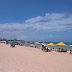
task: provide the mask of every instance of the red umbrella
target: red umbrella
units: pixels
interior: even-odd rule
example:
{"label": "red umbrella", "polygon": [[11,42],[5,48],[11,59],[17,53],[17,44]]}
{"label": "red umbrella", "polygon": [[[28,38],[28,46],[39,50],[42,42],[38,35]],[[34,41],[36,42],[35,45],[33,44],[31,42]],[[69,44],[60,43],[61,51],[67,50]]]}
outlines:
{"label": "red umbrella", "polygon": [[17,42],[20,43],[22,42]]}

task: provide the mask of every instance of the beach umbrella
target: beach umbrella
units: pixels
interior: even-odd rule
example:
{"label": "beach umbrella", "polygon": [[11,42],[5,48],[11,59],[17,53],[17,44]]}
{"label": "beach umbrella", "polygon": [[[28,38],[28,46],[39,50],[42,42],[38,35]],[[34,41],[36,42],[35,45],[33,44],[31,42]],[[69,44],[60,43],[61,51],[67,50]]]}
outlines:
{"label": "beach umbrella", "polygon": [[38,42],[34,42],[34,45],[37,47],[41,47],[42,45]]}
{"label": "beach umbrella", "polygon": [[55,44],[51,43],[50,43],[46,45],[53,46],[57,46]]}
{"label": "beach umbrella", "polygon": [[37,47],[41,48],[43,46],[38,42],[34,42],[34,45]]}
{"label": "beach umbrella", "polygon": [[26,41],[25,44],[28,44]]}
{"label": "beach umbrella", "polygon": [[38,42],[34,42],[34,44],[41,44]]}
{"label": "beach umbrella", "polygon": [[14,44],[14,42],[12,42],[9,44]]}
{"label": "beach umbrella", "polygon": [[68,45],[71,47],[72,49],[72,45]]}
{"label": "beach umbrella", "polygon": [[43,45],[42,46],[42,47],[48,45],[44,43],[44,42],[39,44]]}
{"label": "beach umbrella", "polygon": [[20,43],[22,42],[17,42]]}
{"label": "beach umbrella", "polygon": [[59,43],[55,45],[64,46],[68,46],[62,42]]}
{"label": "beach umbrella", "polygon": [[39,44],[43,45],[46,45],[44,42]]}
{"label": "beach umbrella", "polygon": [[62,46],[68,46],[62,42],[59,43],[55,45],[57,45],[61,46],[62,49]]}
{"label": "beach umbrella", "polygon": [[72,45],[68,45],[71,47],[72,47]]}
{"label": "beach umbrella", "polygon": [[34,46],[34,44],[31,44],[31,46]]}

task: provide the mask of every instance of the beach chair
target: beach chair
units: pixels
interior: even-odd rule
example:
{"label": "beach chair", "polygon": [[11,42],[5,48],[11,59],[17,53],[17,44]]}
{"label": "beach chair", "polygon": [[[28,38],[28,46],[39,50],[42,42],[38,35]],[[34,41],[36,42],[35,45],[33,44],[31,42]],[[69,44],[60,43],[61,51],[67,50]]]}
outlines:
{"label": "beach chair", "polygon": [[61,49],[62,52],[64,52],[64,49]]}
{"label": "beach chair", "polygon": [[63,52],[67,52],[67,48],[66,50]]}

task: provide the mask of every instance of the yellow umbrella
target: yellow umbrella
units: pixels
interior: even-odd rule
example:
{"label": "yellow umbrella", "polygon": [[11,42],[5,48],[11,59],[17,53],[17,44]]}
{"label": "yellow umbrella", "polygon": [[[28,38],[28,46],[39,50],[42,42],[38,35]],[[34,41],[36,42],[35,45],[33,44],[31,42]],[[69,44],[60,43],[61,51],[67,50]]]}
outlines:
{"label": "yellow umbrella", "polygon": [[51,43],[50,43],[46,45],[53,46],[57,46],[55,44]]}
{"label": "yellow umbrella", "polygon": [[35,42],[34,44],[41,44],[39,42]]}
{"label": "yellow umbrella", "polygon": [[68,46],[62,42],[59,43],[55,45],[64,46]]}
{"label": "yellow umbrella", "polygon": [[72,47],[72,45],[68,45],[71,47]]}
{"label": "yellow umbrella", "polygon": [[34,46],[34,44],[31,44],[31,46]]}
{"label": "yellow umbrella", "polygon": [[25,44],[28,44],[26,41]]}
{"label": "yellow umbrella", "polygon": [[71,47],[72,49],[72,45],[68,45]]}

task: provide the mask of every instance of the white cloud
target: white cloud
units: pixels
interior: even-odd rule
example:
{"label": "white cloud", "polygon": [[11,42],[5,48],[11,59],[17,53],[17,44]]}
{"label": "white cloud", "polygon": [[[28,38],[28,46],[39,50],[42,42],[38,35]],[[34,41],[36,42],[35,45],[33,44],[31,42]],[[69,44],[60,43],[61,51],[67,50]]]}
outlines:
{"label": "white cloud", "polygon": [[[23,22],[25,23],[12,23],[0,24],[0,37],[12,38],[16,38],[16,36],[19,40],[19,38],[22,39],[32,38],[36,38],[37,36],[37,39],[39,35],[40,37],[39,33],[50,32],[62,31],[66,31],[70,32],[71,31],[72,33],[72,15],[68,15],[63,13],[46,13],[45,16],[38,16],[34,18],[29,19],[25,21]],[[50,37],[52,37],[51,35]],[[35,36],[36,34],[36,37]]]}
{"label": "white cloud", "polygon": [[34,22],[37,22],[44,19],[44,17],[38,16],[39,17],[32,18],[25,21],[26,22],[32,22],[30,23]]}
{"label": "white cloud", "polygon": [[28,36],[20,35],[16,37],[19,39],[26,39],[27,37]]}

